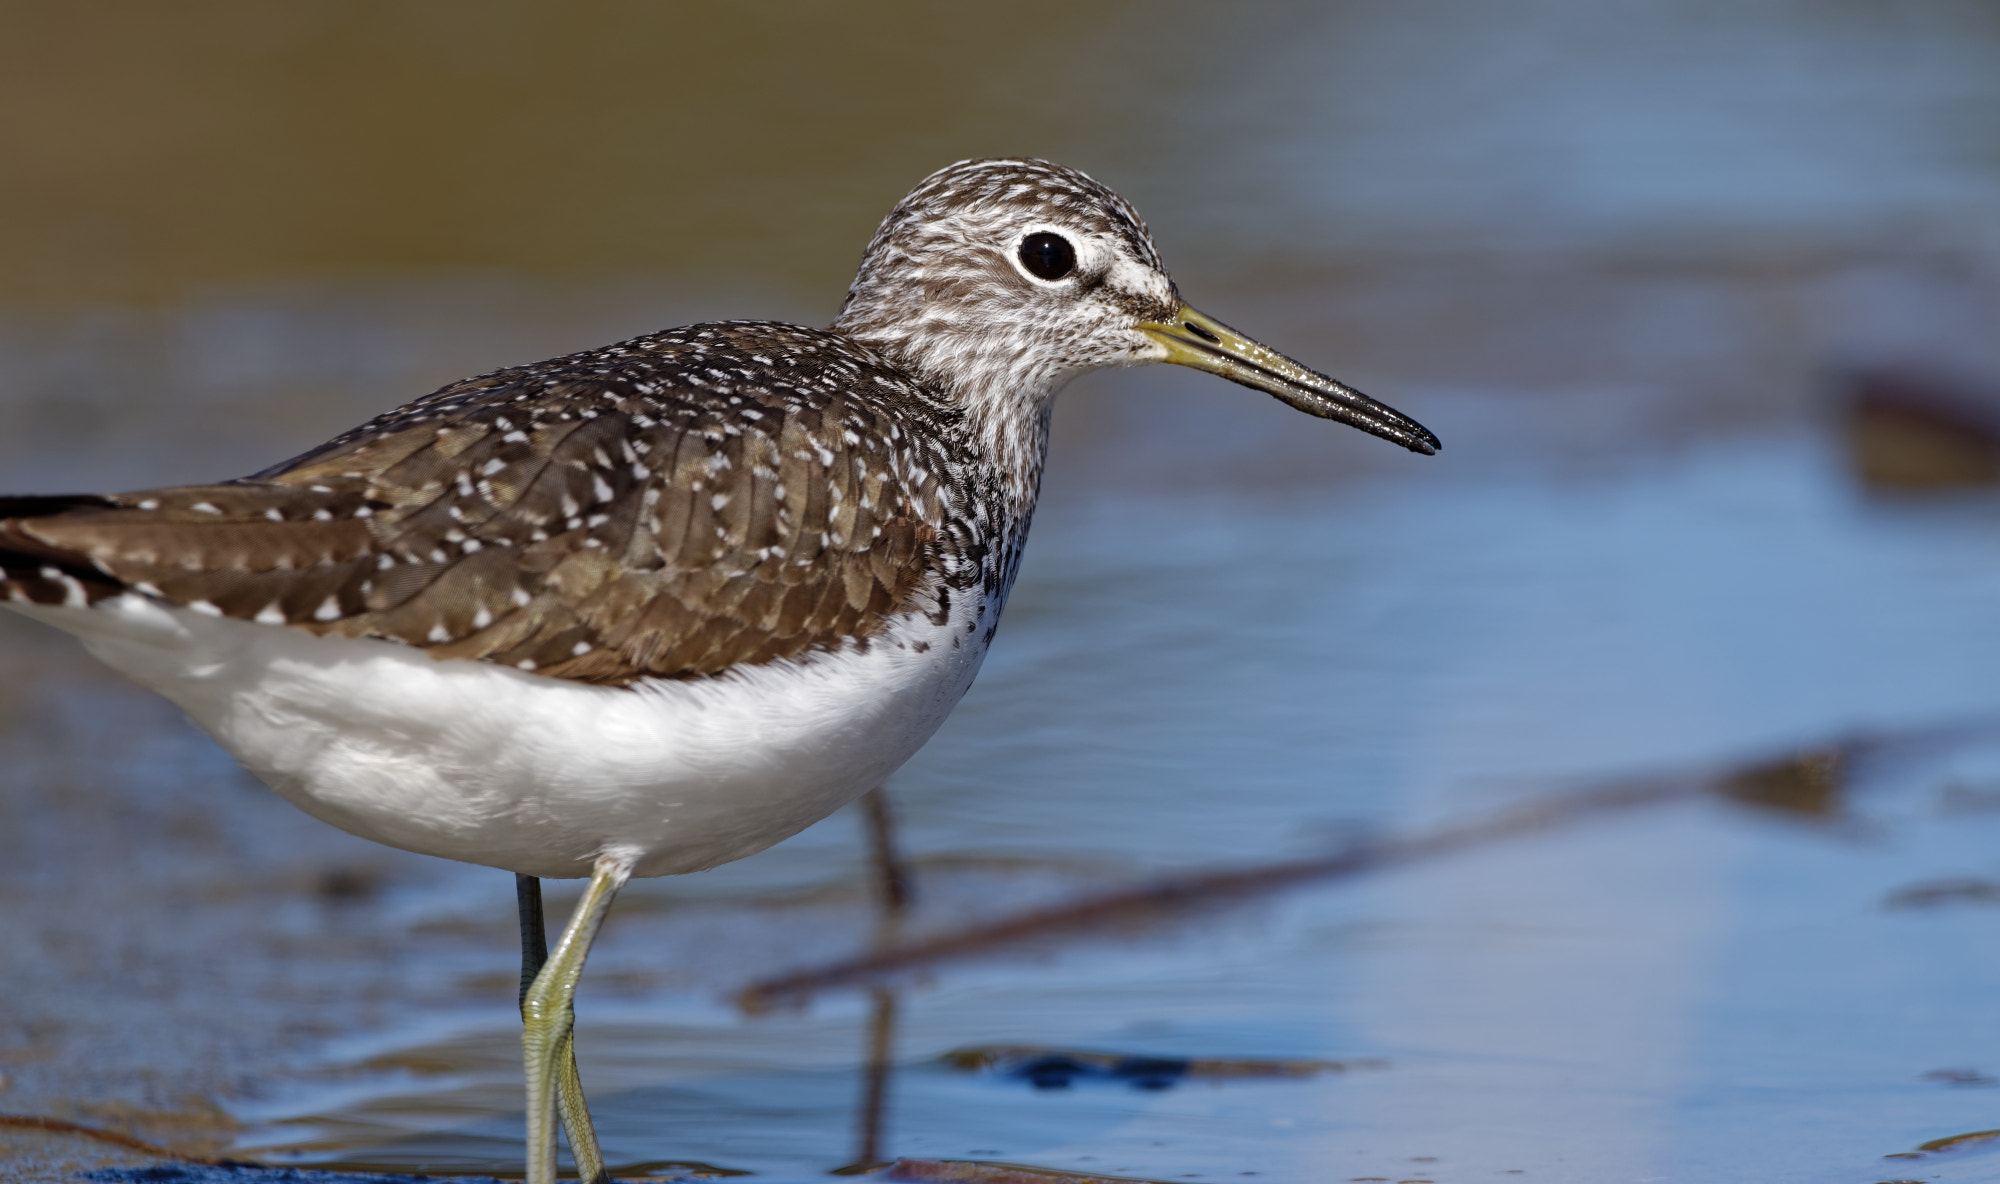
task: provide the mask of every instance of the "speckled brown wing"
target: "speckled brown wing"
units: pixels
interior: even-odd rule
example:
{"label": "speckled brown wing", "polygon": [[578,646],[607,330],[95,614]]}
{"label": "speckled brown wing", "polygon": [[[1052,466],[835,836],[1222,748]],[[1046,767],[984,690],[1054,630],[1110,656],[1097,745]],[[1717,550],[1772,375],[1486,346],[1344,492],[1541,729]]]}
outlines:
{"label": "speckled brown wing", "polygon": [[0,557],[11,592],[42,603],[86,603],[127,588],[216,614],[342,636],[383,638],[426,649],[436,657],[490,660],[560,678],[619,686],[644,677],[691,678],[871,638],[898,612],[942,613],[964,564],[943,553],[962,532],[941,531],[950,410],[843,339],[784,325],[700,326],[452,385],[282,466],[241,482],[87,499],[40,499],[0,525]]}
{"label": "speckled brown wing", "polygon": [[335,491],[270,491],[253,486],[217,485],[98,497],[0,499],[0,568],[8,595],[40,604],[82,606],[130,590],[206,611],[279,623],[332,618],[325,606],[367,563],[372,544],[367,521],[355,513],[361,503]]}

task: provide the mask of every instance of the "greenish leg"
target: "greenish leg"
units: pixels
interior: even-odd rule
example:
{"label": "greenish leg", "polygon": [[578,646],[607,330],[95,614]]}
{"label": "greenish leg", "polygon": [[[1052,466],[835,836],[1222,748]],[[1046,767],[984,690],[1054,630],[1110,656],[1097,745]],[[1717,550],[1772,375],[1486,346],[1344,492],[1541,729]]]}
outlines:
{"label": "greenish leg", "polygon": [[566,1034],[561,1038],[557,1064],[557,1103],[560,1116],[582,1184],[610,1184],[582,1088],[574,1053],[573,1034]]}
{"label": "greenish leg", "polygon": [[[575,1067],[573,1051],[573,997],[590,947],[618,890],[628,880],[632,865],[626,857],[600,856],[585,892],[554,951],[534,975],[522,997],[524,1059],[526,1080],[527,1184],[556,1184],[556,1123],[558,1106],[583,1180],[591,1184],[607,1180]],[[533,945],[526,899],[529,890],[516,881],[522,904],[524,959]],[[539,915],[539,884],[533,888]]]}
{"label": "greenish leg", "polygon": [[[563,1037],[559,1054],[557,1085],[558,1107],[582,1184],[608,1180],[581,1085],[575,1059],[572,1034]],[[517,874],[517,903],[521,928],[522,962],[519,996],[525,1022],[528,991],[548,959],[545,922],[540,881],[535,877]]]}

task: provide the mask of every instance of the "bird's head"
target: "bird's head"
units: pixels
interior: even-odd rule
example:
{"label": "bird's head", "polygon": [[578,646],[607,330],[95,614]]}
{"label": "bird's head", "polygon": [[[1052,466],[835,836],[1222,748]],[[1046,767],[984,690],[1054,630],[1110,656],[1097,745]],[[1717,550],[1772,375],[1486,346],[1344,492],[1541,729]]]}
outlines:
{"label": "bird's head", "polygon": [[1125,200],[1081,172],[1032,158],[961,161],[926,178],[890,212],[872,240],[833,328],[878,348],[958,398],[988,410],[1036,411],[1073,376],[1093,369],[1167,362],[1199,368],[1268,393],[1307,413],[1344,422],[1427,455],[1440,447],[1435,436],[1414,421],[1194,310],[1181,300],[1144,223]]}

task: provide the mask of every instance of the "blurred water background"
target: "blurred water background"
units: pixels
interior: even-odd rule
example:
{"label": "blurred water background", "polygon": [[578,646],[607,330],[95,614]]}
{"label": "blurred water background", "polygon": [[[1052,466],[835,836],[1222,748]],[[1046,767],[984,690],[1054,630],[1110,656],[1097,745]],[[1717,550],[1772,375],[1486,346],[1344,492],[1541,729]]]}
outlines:
{"label": "blurred water background", "polygon": [[[580,995],[580,1054],[611,1159],[636,1173],[696,1161],[788,1180],[895,1156],[1004,1161],[1156,1179],[1860,1182],[2000,1180],[2000,1146],[1928,1143],[2000,1127],[2000,509],[1988,390],[2000,391],[2000,8],[1973,0],[1381,0],[1329,3],[244,3],[0,5],[0,488],[57,492],[215,479],[253,470],[454,378],[694,320],[751,315],[828,322],[875,222],[922,175],[965,156],[1038,154],[1088,170],[1137,204],[1193,304],[1425,421],[1447,446],[1425,460],[1193,372],[1100,374],[1066,394],[1027,567],[979,687],[891,788],[920,895],[902,936],[937,936],[1164,875],[1302,860],[1564,794],[1651,779],[1690,790],[1358,876],[1316,878],[1205,909],[1144,908],[746,1010],[745,987],[860,954],[882,939],[852,812],[717,873],[637,884],[619,904]],[[291,812],[170,711],[27,622],[0,619],[0,1110],[112,1128],[197,1154],[436,1171],[506,1171],[521,1157],[509,877],[371,847]],[[1860,404],[1885,384],[1943,437],[1945,479],[1880,481]],[[0,1154],[22,1180],[151,1158],[70,1135],[0,1130]],[[1162,1061],[1168,1070],[1099,1073],[1086,1052]],[[1296,1078],[1250,1071],[1298,1058],[1341,1065]]]}

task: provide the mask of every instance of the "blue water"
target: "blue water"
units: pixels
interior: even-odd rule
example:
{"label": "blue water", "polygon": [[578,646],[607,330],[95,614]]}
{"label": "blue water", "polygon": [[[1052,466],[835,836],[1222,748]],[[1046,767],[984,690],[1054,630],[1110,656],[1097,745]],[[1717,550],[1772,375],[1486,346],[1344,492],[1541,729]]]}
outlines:
{"label": "blue water", "polygon": [[[1868,502],[1809,437],[1718,442],[1610,478],[1380,481],[1261,501],[1108,501],[1051,509],[986,672],[958,715],[893,784],[925,899],[913,926],[929,932],[1153,872],[1311,854],[1357,833],[1398,833],[1635,773],[1701,773],[1862,732],[1906,740],[1855,766],[1844,812],[1829,820],[1772,816],[1700,795],[1362,878],[1310,886],[1184,919],[1029,943],[899,980],[886,1154],[1006,1160],[1159,1178],[1432,1179],[1847,1181],[2000,1179],[2000,1159],[1976,1147],[1900,1161],[1923,1141],[2000,1126],[2000,1047],[1991,1007],[2000,985],[2000,913],[1974,896],[1921,909],[1889,906],[1896,890],[1949,877],[2000,877],[2000,744],[1973,736],[1924,739],[1937,722],[2000,721],[2000,635],[1985,627],[2000,587],[2000,503],[1975,498],[1925,506]],[[637,885],[592,964],[580,1002],[580,1056],[613,1161],[695,1160],[782,1176],[813,1176],[852,1158],[870,995],[834,990],[800,1010],[745,1017],[727,1002],[733,987],[865,948],[871,936],[853,820],[841,815],[788,844],[713,874]],[[518,1154],[518,1045],[505,997],[417,1014],[328,1051],[354,1071],[321,1093],[306,1083],[243,1111],[258,1123],[238,1149],[261,1157],[320,1138],[313,1159],[499,1170]],[[1380,1063],[1302,1080],[1188,1079],[1157,1093],[1088,1080],[1057,1092],[944,1065],[946,1051],[996,1042],[1180,1057],[1319,1058]],[[430,915],[488,915],[503,898],[485,889],[430,899]],[[1970,1069],[1972,1086],[1923,1076]]]}
{"label": "blue water", "polygon": [[[1825,412],[1847,366],[1896,364],[2000,390],[1999,20],[1978,2],[1196,4],[1174,1],[985,36],[946,100],[909,111],[823,71],[779,78],[797,30],[709,21],[686,49],[730,86],[543,87],[548,103],[464,102],[458,86],[432,111],[373,94],[413,45],[473,46],[495,72],[541,76],[547,19],[584,47],[623,35],[592,11],[498,15],[484,32],[354,21],[354,49],[296,30],[297,73],[240,49],[119,59],[94,27],[64,26],[94,57],[31,77],[53,121],[24,123],[47,235],[108,276],[75,292],[170,292],[155,305],[0,287],[0,490],[131,488],[250,472],[451,378],[700,318],[832,316],[836,231],[856,254],[885,196],[959,155],[1032,150],[1094,171],[1138,202],[1193,303],[1423,419],[1447,449],[1422,461],[1198,375],[1086,380],[1066,399],[1027,567],[979,686],[891,789],[921,895],[908,932],[934,935],[1166,874],[1305,858],[1631,777],[1700,778],[1859,735],[1884,742],[1853,765],[1841,811],[1818,818],[1760,813],[1703,793],[1367,875],[1022,942],[753,1016],[733,1002],[746,985],[862,952],[877,939],[858,820],[848,812],[740,865],[628,889],[585,976],[579,1009],[582,1068],[615,1164],[704,1163],[806,1180],[860,1157],[870,1025],[893,1009],[892,1066],[875,1153],[1004,1160],[1166,1179],[1680,1182],[2000,1181],[2000,1145],[1915,1154],[1923,1142],[2000,1127],[2000,746],[2000,500],[1868,497],[1847,476]],[[509,877],[372,849],[284,808],[165,708],[13,621],[0,625],[0,927],[10,1014],[0,1028],[0,1110],[73,1114],[173,1142],[193,1129],[267,1161],[506,1173],[522,1155]],[[1160,1091],[1086,1079],[1063,1091],[948,1066],[950,1050],[1003,1043],[1142,1056],[1329,1059],[1351,1069],[1292,1079],[1187,1077]],[[393,148],[414,127],[464,176],[504,159],[610,170],[562,193],[439,215]],[[907,66],[926,42],[856,21],[826,34],[834,53]],[[264,198],[241,228],[188,197],[240,172]],[[457,271],[433,266],[461,218],[494,253]],[[756,125],[802,111],[846,114],[810,126],[814,152]],[[710,128],[694,175],[656,133]],[[371,81],[352,121],[326,69]],[[101,104],[85,65],[134,86]],[[754,213],[707,226],[716,193]],[[336,228],[357,258],[320,250]]]}

